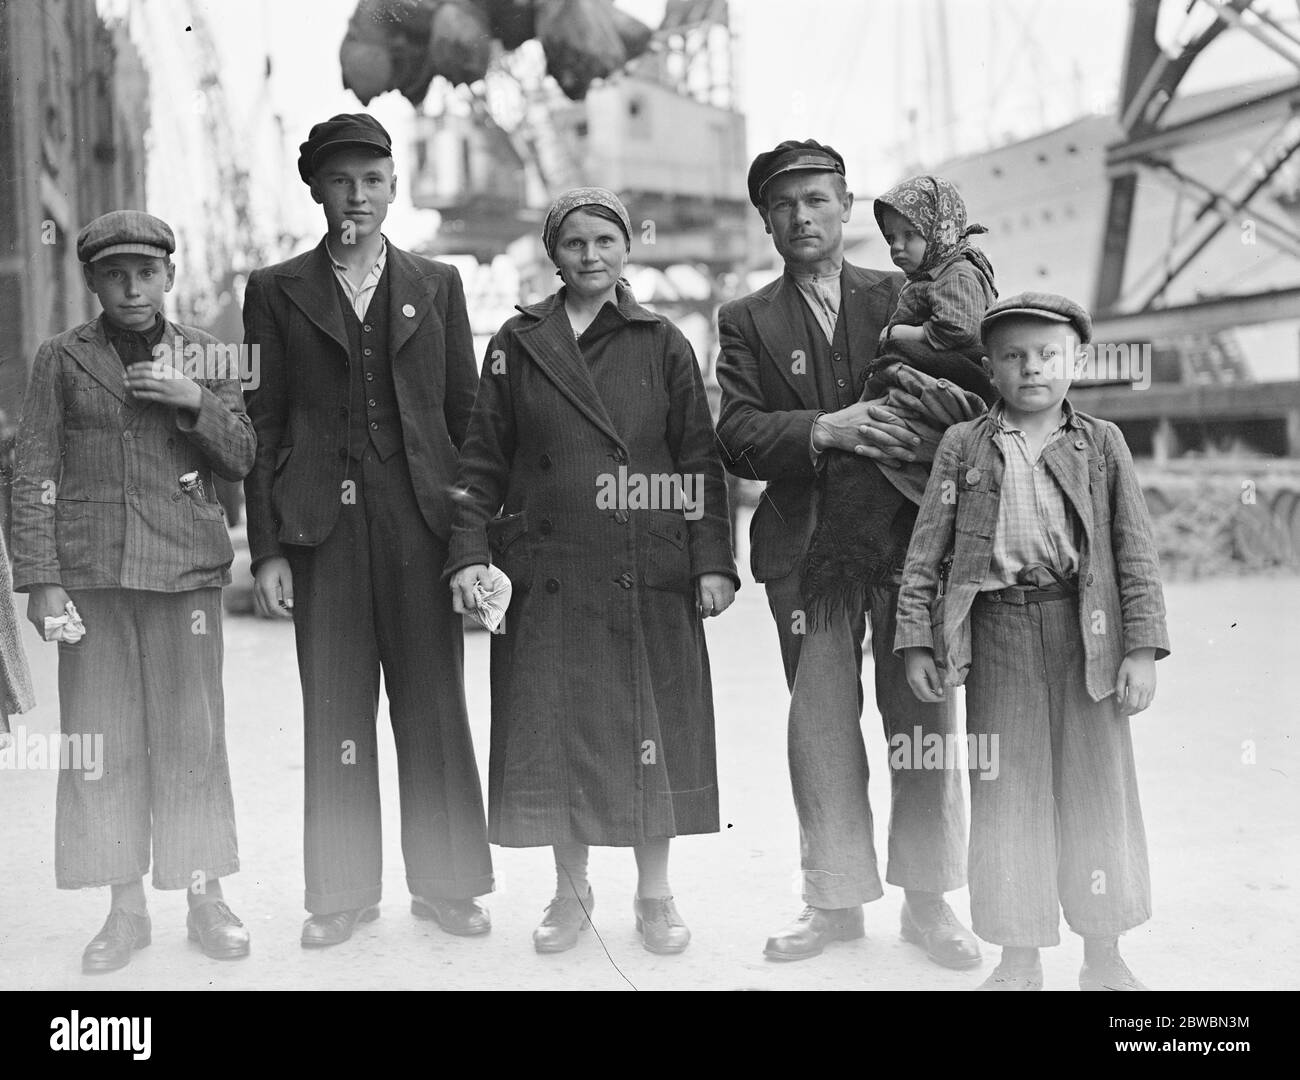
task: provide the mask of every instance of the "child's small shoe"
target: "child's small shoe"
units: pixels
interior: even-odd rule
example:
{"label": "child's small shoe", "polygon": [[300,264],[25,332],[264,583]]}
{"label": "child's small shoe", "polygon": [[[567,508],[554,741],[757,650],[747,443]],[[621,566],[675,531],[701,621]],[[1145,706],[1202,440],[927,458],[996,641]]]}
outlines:
{"label": "child's small shoe", "polygon": [[1147,987],[1137,979],[1120,956],[1116,954],[1101,961],[1089,963],[1086,959],[1079,973],[1079,988],[1084,991],[1148,991]]}
{"label": "child's small shoe", "polygon": [[987,979],[975,989],[982,991],[1042,991],[1044,982],[1041,961],[1037,957],[1031,965],[1009,965],[1005,960],[999,963]]}

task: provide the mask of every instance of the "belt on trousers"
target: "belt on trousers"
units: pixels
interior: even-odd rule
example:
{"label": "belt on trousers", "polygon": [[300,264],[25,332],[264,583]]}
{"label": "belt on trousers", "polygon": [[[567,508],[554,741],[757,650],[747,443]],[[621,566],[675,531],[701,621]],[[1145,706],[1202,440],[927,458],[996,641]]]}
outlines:
{"label": "belt on trousers", "polygon": [[1074,587],[1058,585],[1045,587],[1021,586],[1011,586],[996,590],[977,593],[977,600],[992,603],[1002,603],[1016,606],[1068,599],[1077,596],[1077,591]]}

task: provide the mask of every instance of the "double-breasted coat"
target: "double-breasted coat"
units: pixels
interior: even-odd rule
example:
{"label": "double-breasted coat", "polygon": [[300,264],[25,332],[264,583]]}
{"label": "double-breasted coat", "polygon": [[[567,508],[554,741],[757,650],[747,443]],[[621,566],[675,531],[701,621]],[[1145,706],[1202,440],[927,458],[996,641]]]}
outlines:
{"label": "double-breasted coat", "polygon": [[[489,839],[507,847],[565,843],[633,845],[649,839],[718,830],[715,744],[708,655],[694,590],[697,576],[714,571],[735,578],[724,478],[702,382],[692,349],[672,323],[641,308],[622,286],[578,344],[563,308],[563,290],[509,320],[490,342],[462,456],[447,574],[472,564],[494,562],[514,583],[504,634],[492,638],[492,726],[489,783]],[[592,334],[603,338],[595,366],[583,355]]]}

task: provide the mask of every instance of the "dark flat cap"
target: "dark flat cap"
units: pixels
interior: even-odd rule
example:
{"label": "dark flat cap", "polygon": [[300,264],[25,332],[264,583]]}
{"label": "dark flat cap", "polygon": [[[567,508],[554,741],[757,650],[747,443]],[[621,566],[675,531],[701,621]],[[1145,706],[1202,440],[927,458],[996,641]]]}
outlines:
{"label": "dark flat cap", "polygon": [[800,170],[813,171],[829,171],[844,175],[845,168],[842,156],[831,147],[812,140],[799,141],[787,140],[779,144],[773,149],[757,156],[749,169],[747,183],[750,200],[757,207],[762,208],[763,190],[771,180],[783,173]]}
{"label": "dark flat cap", "polygon": [[981,337],[986,338],[991,325],[998,320],[1010,316],[1033,318],[1070,324],[1082,345],[1091,342],[1092,320],[1087,310],[1074,301],[1059,295],[1034,292],[1024,292],[998,301],[988,309],[981,323]]}
{"label": "dark flat cap", "polygon": [[313,126],[306,141],[301,144],[297,170],[304,182],[309,183],[316,169],[330,154],[349,148],[362,148],[370,150],[377,156],[391,156],[392,143],[388,132],[377,120],[365,113],[352,114],[339,114]]}
{"label": "dark flat cap", "polygon": [[175,250],[175,240],[171,227],[159,218],[138,210],[120,210],[107,213],[93,220],[80,231],[75,245],[80,262],[87,263],[115,254],[137,254],[163,258],[169,257]]}

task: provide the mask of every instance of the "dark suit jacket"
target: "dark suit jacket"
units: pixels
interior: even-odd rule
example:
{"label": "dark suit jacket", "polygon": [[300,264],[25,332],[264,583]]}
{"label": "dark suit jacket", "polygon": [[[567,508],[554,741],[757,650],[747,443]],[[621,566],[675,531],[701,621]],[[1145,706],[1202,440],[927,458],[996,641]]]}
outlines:
{"label": "dark suit jacket", "polygon": [[[315,546],[328,536],[337,518],[348,467],[348,339],[332,267],[323,240],[316,248],[285,262],[253,272],[248,281],[243,310],[246,344],[260,346],[260,385],[249,395],[248,410],[259,438],[255,464],[245,483],[250,551],[254,569],[261,560],[282,553],[281,543]],[[370,309],[366,318],[389,318],[389,351],[406,455],[420,511],[433,533],[445,541],[451,528],[450,490],[458,467],[459,451],[479,381],[462,285],[456,268],[402,251],[389,242],[387,252],[390,304],[386,314]]]}
{"label": "dark suit jacket", "polygon": [[[725,449],[724,464],[737,476],[768,481],[766,490],[751,522],[751,567],[757,581],[775,580],[787,575],[806,546],[811,528],[816,473],[810,449],[811,426],[818,414],[836,409],[835,403],[821,400],[804,328],[806,303],[792,279],[786,275],[749,295],[723,305],[718,312],[720,351],[716,369],[722,395],[717,431]],[[842,269],[840,318],[848,318],[849,340],[874,355],[877,340],[894,308],[905,277],[899,273],[862,269],[845,262]]]}

